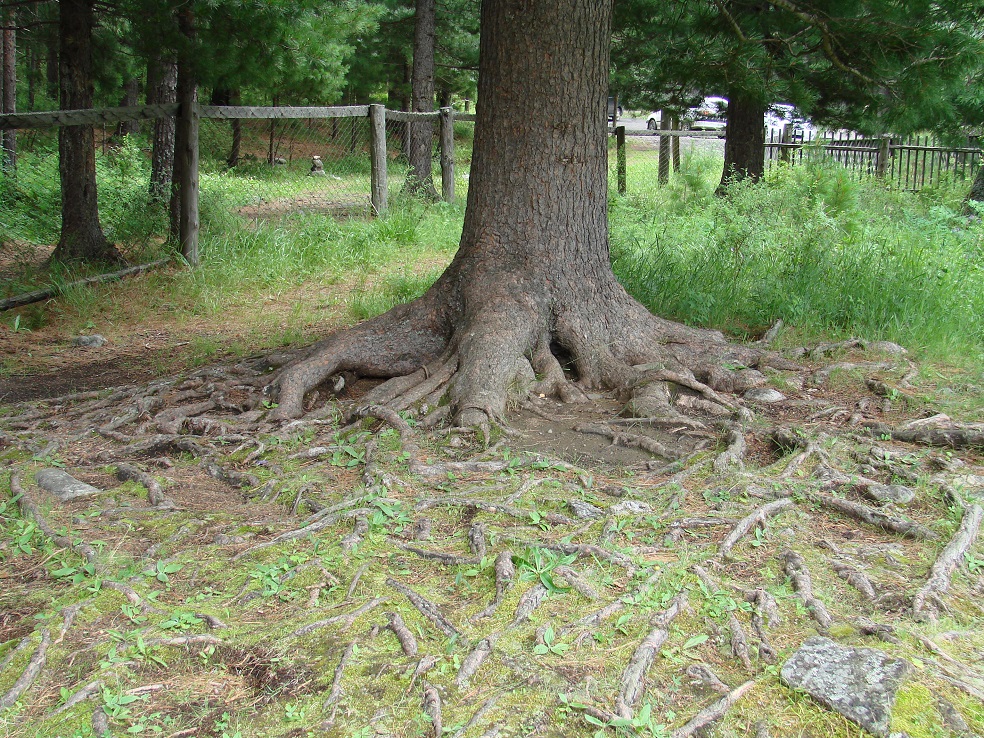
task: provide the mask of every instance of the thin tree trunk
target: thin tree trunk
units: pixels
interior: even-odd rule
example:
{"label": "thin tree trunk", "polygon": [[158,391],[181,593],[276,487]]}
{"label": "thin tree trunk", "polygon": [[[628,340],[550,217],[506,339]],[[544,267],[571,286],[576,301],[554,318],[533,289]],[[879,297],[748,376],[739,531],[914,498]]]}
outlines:
{"label": "thin tree trunk", "polygon": [[[173,179],[175,150],[175,132],[176,122],[174,116],[165,116],[154,121],[150,194],[153,201],[157,203],[164,203],[170,200]],[[148,104],[174,104],[177,100],[177,62],[173,59],[155,61],[153,75],[147,75],[154,78],[154,84],[152,88],[148,81]]]}
{"label": "thin tree trunk", "polygon": [[[59,167],[62,203],[62,219],[60,239],[50,258],[54,261],[97,261],[124,262],[123,257],[105,237],[99,221],[93,127],[89,125],[59,128]],[[59,4],[59,31],[60,39],[59,72],[62,109],[91,109],[93,100],[92,56],[93,0],[62,0]]]}
{"label": "thin tree trunk", "polygon": [[59,81],[59,41],[58,36],[54,34],[48,37],[48,41],[46,59],[45,80],[46,84],[46,94],[52,100],[58,100],[60,92]]}
{"label": "thin tree trunk", "polygon": [[[126,107],[132,107],[138,105],[139,101],[139,80],[135,77],[125,81],[123,89],[123,95],[119,105]],[[140,121],[121,121],[117,126],[115,134],[118,137],[133,135],[139,132],[140,128]]]}
{"label": "thin tree trunk", "polygon": [[742,180],[758,181],[764,175],[764,117],[767,106],[765,102],[739,91],[732,91],[728,102],[724,169],[718,193],[723,194],[730,183]]}
{"label": "thin tree trunk", "polygon": [[[17,85],[16,62],[16,31],[17,13],[16,9],[6,10],[3,34],[3,101],[2,108],[4,113],[16,113],[16,93]],[[17,131],[12,129],[3,131],[3,163],[4,169],[12,170],[16,169],[17,142]]]}
{"label": "thin tree trunk", "polygon": [[[412,90],[412,112],[432,112],[434,108],[435,85],[434,81],[436,20],[436,0],[416,0],[416,6]],[[407,149],[409,167],[405,188],[408,193],[434,200],[438,199],[432,176],[433,122],[429,121],[411,122],[407,127],[408,138]]]}

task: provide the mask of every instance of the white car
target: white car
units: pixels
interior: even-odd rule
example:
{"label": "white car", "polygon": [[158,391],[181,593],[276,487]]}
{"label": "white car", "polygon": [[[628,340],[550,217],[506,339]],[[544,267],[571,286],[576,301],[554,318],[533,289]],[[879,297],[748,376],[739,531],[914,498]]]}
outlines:
{"label": "white car", "polygon": [[812,140],[816,134],[816,129],[812,122],[805,118],[793,105],[786,103],[772,103],[766,113],[765,118],[766,138],[770,140],[781,138],[784,127],[788,132],[788,139],[793,142],[806,142]]}
{"label": "white car", "polygon": [[[726,115],[728,99],[719,97],[706,97],[698,107],[691,108],[683,115],[680,121],[680,126],[682,130],[724,131],[726,127]],[[652,131],[658,130],[661,122],[661,111],[653,111],[647,121],[647,128]]]}

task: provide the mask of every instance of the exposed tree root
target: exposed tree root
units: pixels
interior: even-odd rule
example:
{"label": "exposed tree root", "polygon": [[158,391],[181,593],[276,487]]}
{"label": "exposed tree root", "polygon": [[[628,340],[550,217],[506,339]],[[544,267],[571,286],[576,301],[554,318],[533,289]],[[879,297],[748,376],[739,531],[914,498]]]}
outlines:
{"label": "exposed tree root", "polygon": [[0,711],[8,709],[29,689],[45,666],[47,652],[51,642],[51,634],[47,628],[41,630],[41,640],[38,648],[32,656],[21,675],[4,695],[0,699]]}
{"label": "exposed tree root", "polygon": [[786,549],[782,555],[784,562],[784,568],[787,575],[792,580],[794,588],[813,617],[821,628],[825,633],[833,623],[833,619],[823,602],[816,598],[813,592],[812,577],[801,555],[790,549]]}
{"label": "exposed tree root", "polygon": [[424,712],[430,719],[433,738],[442,738],[443,732],[442,702],[439,692],[432,686],[429,685],[424,688],[422,698],[422,708]]}
{"label": "exposed tree root", "polygon": [[728,557],[733,547],[757,525],[762,523],[786,509],[795,505],[791,498],[783,497],[761,506],[740,521],[719,546],[717,555],[722,558]]}
{"label": "exposed tree root", "polygon": [[512,561],[512,553],[509,549],[501,551],[497,556],[494,564],[495,584],[495,596],[489,605],[470,619],[472,623],[483,618],[492,616],[501,604],[507,590],[512,584],[515,574],[515,568]]}
{"label": "exposed tree root", "polygon": [[645,688],[645,678],[656,656],[669,636],[669,625],[687,606],[687,595],[681,591],[666,610],[654,616],[651,622],[656,626],[637,647],[622,675],[618,694],[616,698],[616,712],[621,718],[631,719],[636,705],[640,701]]}
{"label": "exposed tree root", "polygon": [[523,593],[518,602],[510,627],[514,628],[524,622],[542,603],[548,592],[546,588],[543,584],[538,582]]}
{"label": "exposed tree root", "polygon": [[386,584],[404,595],[419,612],[449,638],[456,639],[461,637],[461,632],[451,623],[447,620],[435,604],[420,595],[406,585],[391,578],[387,578]]}
{"label": "exposed tree root", "polygon": [[871,424],[867,426],[870,434],[876,438],[890,438],[897,441],[946,448],[984,448],[984,428],[981,424],[965,425],[954,424],[948,427],[938,427],[894,428],[881,424]]}
{"label": "exposed tree root", "polygon": [[88,544],[82,541],[74,541],[67,536],[61,535],[56,532],[41,513],[37,503],[21,482],[21,470],[15,470],[11,476],[10,483],[12,493],[18,498],[18,504],[25,518],[33,520],[39,529],[56,545],[62,548],[73,551],[86,560],[89,564],[96,564],[98,557],[96,550]]}
{"label": "exposed tree root", "polygon": [[672,738],[689,738],[721,719],[734,704],[755,685],[755,681],[748,681],[731,691],[725,696],[708,707],[703,709],[686,724],[672,733]]}
{"label": "exposed tree root", "polygon": [[819,493],[812,493],[808,495],[810,500],[822,506],[845,514],[884,530],[921,540],[934,540],[939,537],[929,528],[903,517],[890,514],[861,504]]}
{"label": "exposed tree root", "polygon": [[502,633],[493,633],[480,641],[475,647],[463,660],[460,668],[455,678],[455,685],[460,689],[464,689],[482,664],[491,653]]}
{"label": "exposed tree root", "polygon": [[293,637],[306,635],[314,631],[337,623],[341,623],[343,628],[351,625],[360,616],[372,609],[386,603],[387,599],[383,597],[377,597],[372,599],[353,611],[310,623],[297,629],[289,635]]}
{"label": "exposed tree root", "polygon": [[979,534],[984,510],[980,504],[965,508],[961,523],[957,531],[932,566],[927,582],[915,594],[912,605],[913,617],[917,620],[930,619],[935,613],[935,603],[939,603],[939,598],[948,591],[952,574]]}

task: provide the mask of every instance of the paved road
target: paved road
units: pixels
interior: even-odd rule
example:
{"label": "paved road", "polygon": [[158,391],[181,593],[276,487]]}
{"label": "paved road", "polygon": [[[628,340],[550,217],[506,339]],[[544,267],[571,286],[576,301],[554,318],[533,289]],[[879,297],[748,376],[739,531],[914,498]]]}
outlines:
{"label": "paved road", "polygon": [[[724,140],[716,137],[682,136],[681,141],[681,153],[692,152],[712,153],[724,157]],[[647,118],[631,118],[625,117],[618,120],[619,125],[624,125],[628,134],[647,130]],[[637,146],[650,146],[654,148],[658,146],[658,137],[639,137],[634,139]]]}

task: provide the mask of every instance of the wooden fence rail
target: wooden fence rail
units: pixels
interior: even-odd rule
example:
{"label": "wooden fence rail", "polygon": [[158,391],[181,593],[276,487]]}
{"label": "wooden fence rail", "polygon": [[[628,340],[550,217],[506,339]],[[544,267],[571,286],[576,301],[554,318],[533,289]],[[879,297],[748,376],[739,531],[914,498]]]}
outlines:
{"label": "wooden fence rail", "polygon": [[368,118],[370,126],[370,204],[378,215],[387,211],[388,203],[386,121],[390,120],[403,122],[432,121],[440,125],[442,193],[446,202],[454,199],[453,125],[455,121],[475,121],[475,115],[456,113],[450,107],[427,113],[413,113],[386,110],[382,105],[307,107],[266,107],[201,105],[193,101],[176,104],[0,115],[0,130],[39,129],[83,125],[110,125],[125,121],[152,120],[170,116],[176,117],[179,132],[185,131],[176,148],[175,159],[179,196],[179,229],[182,251],[192,262],[197,261],[198,223],[198,121],[202,119],[235,120],[267,120],[353,118]]}

